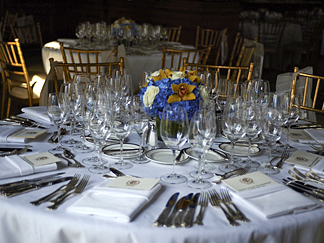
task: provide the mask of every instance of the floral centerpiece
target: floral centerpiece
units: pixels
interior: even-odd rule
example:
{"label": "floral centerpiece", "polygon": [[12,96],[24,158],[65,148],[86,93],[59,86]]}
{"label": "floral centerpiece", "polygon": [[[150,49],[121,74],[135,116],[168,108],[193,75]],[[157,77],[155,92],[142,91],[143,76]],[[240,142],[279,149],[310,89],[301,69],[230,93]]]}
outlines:
{"label": "floral centerpiece", "polygon": [[205,86],[201,85],[201,79],[196,75],[196,71],[188,71],[181,68],[180,71],[160,70],[152,73],[148,79],[145,87],[142,87],[140,93],[140,99],[144,107],[145,112],[156,118],[157,116],[157,120],[161,119],[163,108],[168,105],[173,106],[181,106],[186,108],[189,120],[199,108],[199,101],[201,97],[204,101],[209,99]]}
{"label": "floral centerpiece", "polygon": [[114,22],[112,25],[112,29],[113,33],[116,37],[117,33],[117,31],[121,28],[127,29],[128,28],[132,30],[132,32],[133,36],[137,36],[137,30],[135,21],[130,19],[125,19],[127,18],[123,17],[115,21]]}

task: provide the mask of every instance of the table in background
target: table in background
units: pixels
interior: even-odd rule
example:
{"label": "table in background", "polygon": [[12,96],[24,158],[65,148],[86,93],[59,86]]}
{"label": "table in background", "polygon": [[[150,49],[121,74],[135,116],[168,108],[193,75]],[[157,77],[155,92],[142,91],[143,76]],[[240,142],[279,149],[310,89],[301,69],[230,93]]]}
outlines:
{"label": "table in background", "polygon": [[[65,209],[78,200],[82,195],[70,198],[55,211],[46,210],[47,203],[32,207],[29,202],[48,194],[62,185],[50,186],[36,191],[9,198],[0,197],[0,217],[2,221],[0,228],[0,242],[21,243],[45,242],[49,243],[66,242],[85,242],[151,242],[185,242],[189,243],[210,242],[232,242],[249,243],[253,242],[264,243],[285,243],[289,242],[300,243],[308,242],[319,243],[324,242],[324,206],[309,212],[292,215],[281,216],[270,219],[263,218],[244,205],[240,204],[233,198],[247,217],[251,219],[251,223],[243,223],[238,227],[230,227],[222,211],[209,205],[206,209],[204,215],[204,225],[187,228],[176,228],[154,227],[153,223],[164,208],[169,197],[176,192],[180,192],[179,198],[188,194],[200,192],[200,190],[189,188],[186,184],[168,185],[162,183],[163,189],[155,198],[139,212],[131,223],[123,223],[108,219],[69,213]],[[172,166],[151,162],[147,164],[135,164],[134,167],[123,172],[143,177],[158,178],[163,174],[171,172]],[[104,180],[100,174],[92,174],[85,168],[79,169],[68,167],[64,167],[59,170],[64,171],[68,176],[76,173],[92,175],[90,181],[84,193]],[[30,143],[34,152],[44,152],[56,145],[46,144],[47,140],[55,129],[54,126],[50,126],[49,132]],[[187,176],[197,163],[194,159],[176,166],[176,171]],[[271,177],[278,181],[288,176],[287,170],[293,167],[285,162],[282,172]],[[309,145],[291,142],[291,145],[296,147],[303,151],[309,149]],[[261,153],[253,158],[260,162],[264,161],[268,158],[265,153]],[[138,137],[133,131],[129,137],[129,143],[138,143]],[[79,160],[92,154],[76,154],[76,159]],[[0,185],[10,181],[15,181],[20,178],[12,178],[0,181]],[[227,141],[221,137],[216,139],[217,142]],[[109,158],[109,164],[117,160]],[[212,187],[219,190],[219,185]],[[31,116],[24,114],[26,118]],[[213,147],[217,148],[216,142]],[[198,213],[199,206],[195,212]],[[284,142],[285,137],[281,137]],[[33,176],[37,177],[41,174]]]}

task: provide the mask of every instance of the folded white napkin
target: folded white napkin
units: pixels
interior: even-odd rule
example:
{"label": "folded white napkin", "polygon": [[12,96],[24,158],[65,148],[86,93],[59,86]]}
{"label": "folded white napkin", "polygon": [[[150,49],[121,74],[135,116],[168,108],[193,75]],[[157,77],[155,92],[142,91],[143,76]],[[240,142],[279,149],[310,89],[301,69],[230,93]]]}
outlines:
{"label": "folded white napkin", "polygon": [[92,189],[74,204],[67,208],[67,212],[82,213],[80,214],[92,215],[103,218],[114,219],[121,222],[130,222],[139,210],[150,201],[157,192],[161,189],[160,183],[153,187],[150,191],[142,190],[114,188],[106,187],[111,182],[105,181]]}
{"label": "folded white napkin", "polygon": [[[311,168],[311,170],[317,174],[322,175],[324,176],[324,158],[320,160],[316,165]],[[299,165],[295,165],[293,166],[297,168],[297,169],[302,171],[303,173],[309,171],[310,169],[310,168]]]}
{"label": "folded white napkin", "polygon": [[21,109],[21,111],[27,114],[31,115],[36,118],[38,118],[45,122],[50,123],[51,123],[51,121],[47,114],[47,107],[45,106],[35,106],[33,107],[25,107]]}
{"label": "folded white napkin", "polygon": [[305,129],[306,134],[307,133],[317,141],[317,142],[322,143],[324,144],[324,129]]}
{"label": "folded white napkin", "polygon": [[289,188],[281,184],[275,184],[264,187],[231,194],[235,197],[253,209],[257,213],[262,216],[267,218],[271,218],[283,215],[290,214],[300,213],[306,211],[312,210],[320,206],[316,202]]}
{"label": "folded white napkin", "polygon": [[12,143],[24,143],[28,140],[26,138],[12,137],[10,137],[10,135],[20,130],[25,129],[20,126],[14,125],[12,126],[0,126],[0,143],[7,143],[5,142]]}
{"label": "folded white napkin", "polygon": [[34,167],[17,155],[10,155],[12,156],[8,156],[0,158],[0,179],[27,175],[36,173],[49,171],[56,170],[57,168],[57,164],[55,163],[40,166],[36,166]]}

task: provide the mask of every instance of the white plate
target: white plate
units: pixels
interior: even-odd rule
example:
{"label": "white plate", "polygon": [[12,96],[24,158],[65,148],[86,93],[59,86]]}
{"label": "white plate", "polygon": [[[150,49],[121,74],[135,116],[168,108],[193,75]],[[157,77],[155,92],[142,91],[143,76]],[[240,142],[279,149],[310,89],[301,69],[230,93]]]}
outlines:
{"label": "white plate", "polygon": [[[130,143],[126,144],[123,144],[123,159],[132,158],[139,156],[139,145],[135,144],[131,144]],[[120,158],[120,144],[115,144],[111,145],[108,145],[103,148],[103,153],[107,156],[113,158]],[[131,151],[126,151],[129,149],[131,149]]]}
{"label": "white plate", "polygon": [[[215,152],[209,149],[205,155],[206,158],[208,163],[218,162],[221,163],[225,162],[224,158]],[[185,148],[185,153],[191,158],[197,160],[198,158],[197,154],[196,154],[192,148],[187,148],[186,150]]]}
{"label": "white plate", "polygon": [[[248,156],[248,148],[249,150],[248,144],[244,145],[235,145],[234,148],[234,155],[243,156]],[[227,153],[230,153],[231,151],[231,144],[229,143],[223,143],[219,145],[219,148],[223,151]],[[250,156],[254,156],[259,154],[261,151],[259,147],[254,145],[251,148]]]}
{"label": "white plate", "polygon": [[[146,152],[146,157],[150,159],[152,162],[156,162],[156,163],[172,165],[174,160],[173,154],[171,149],[161,148],[162,149],[157,149],[151,150]],[[176,164],[178,164],[186,162],[190,159],[188,155],[185,153],[183,153],[181,160]]]}

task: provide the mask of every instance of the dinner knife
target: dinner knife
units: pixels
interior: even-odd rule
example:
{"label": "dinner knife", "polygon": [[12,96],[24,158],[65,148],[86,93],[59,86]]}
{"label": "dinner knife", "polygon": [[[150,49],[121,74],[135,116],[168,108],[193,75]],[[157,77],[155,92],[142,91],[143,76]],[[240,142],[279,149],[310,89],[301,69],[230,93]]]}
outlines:
{"label": "dinner knife", "polygon": [[200,194],[201,193],[196,193],[190,202],[189,207],[189,209],[187,213],[184,218],[183,222],[182,222],[181,226],[187,227],[191,227],[193,223],[193,218],[198,201]]}
{"label": "dinner knife", "polygon": [[[185,196],[180,199],[179,199],[170,215],[168,217],[164,225],[164,226],[168,227],[172,226],[174,220],[176,215],[181,207],[183,203],[187,198],[187,196]],[[190,198],[192,195],[191,193],[191,195]]]}
{"label": "dinner knife", "polygon": [[6,183],[7,184],[2,184],[0,185],[0,189],[7,188],[7,187],[11,187],[21,184],[27,183],[31,183],[39,181],[47,178],[54,177],[58,176],[59,175],[65,174],[65,172],[60,172],[58,173],[52,174],[31,179],[26,179],[14,182]]}
{"label": "dinner knife", "polygon": [[180,227],[183,221],[184,215],[186,212],[191,200],[193,193],[191,193],[187,195],[186,199],[183,203],[180,209],[179,210],[178,215],[177,213],[175,220],[174,218],[174,222],[172,226],[176,227]]}
{"label": "dinner knife", "polygon": [[[25,149],[22,147],[18,147],[20,148],[14,147],[0,147],[0,151],[3,152],[10,152],[16,149],[19,151],[20,150]],[[28,148],[27,152],[31,152],[33,150],[29,149]]]}
{"label": "dinner knife", "polygon": [[5,192],[2,192],[2,195],[6,197],[10,197],[18,195],[32,191],[37,190],[44,187],[53,185],[70,180],[74,177],[70,176],[68,177],[59,178],[52,180],[43,182],[35,184],[30,184],[25,186],[27,187],[23,187],[17,190],[9,190]]}
{"label": "dinner knife", "polygon": [[324,202],[324,197],[315,193],[312,192],[308,190],[302,189],[302,188],[290,183],[291,184],[286,184],[287,186],[296,191],[299,192],[308,197],[311,197],[318,200],[322,202]]}
{"label": "dinner knife", "polygon": [[314,190],[318,191],[318,192],[323,194],[324,197],[324,190],[321,188],[305,183],[301,182],[303,181],[298,181],[292,178],[288,177],[287,179],[283,179],[283,180],[287,186],[287,184],[292,184],[300,187],[306,189],[310,190]]}
{"label": "dinner knife", "polygon": [[179,195],[179,192],[173,194],[169,199],[164,209],[161,214],[160,214],[158,218],[154,223],[155,226],[163,226],[168,215],[172,209]]}

